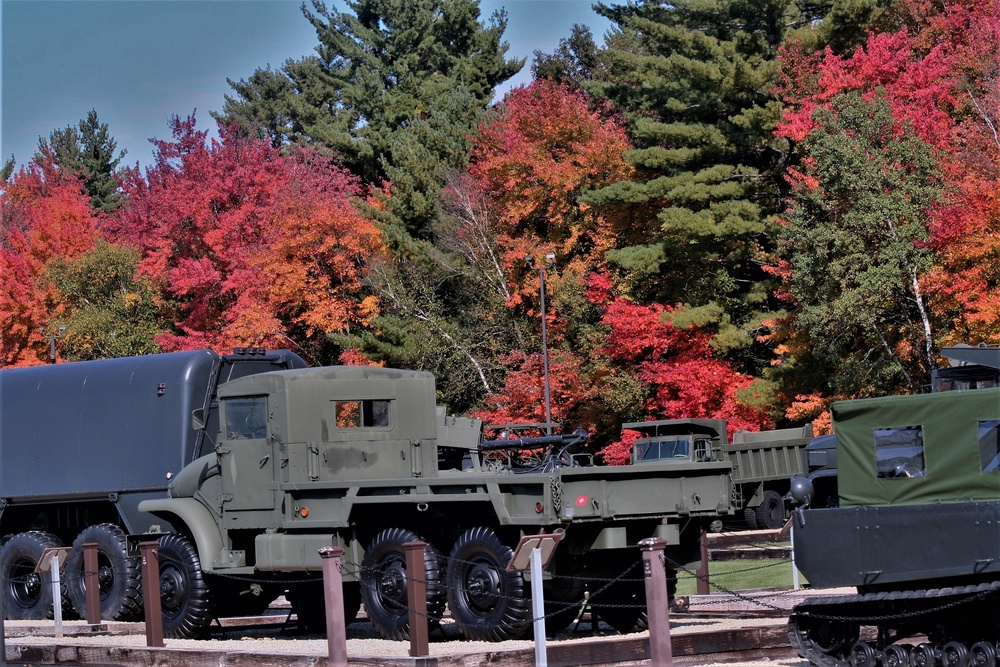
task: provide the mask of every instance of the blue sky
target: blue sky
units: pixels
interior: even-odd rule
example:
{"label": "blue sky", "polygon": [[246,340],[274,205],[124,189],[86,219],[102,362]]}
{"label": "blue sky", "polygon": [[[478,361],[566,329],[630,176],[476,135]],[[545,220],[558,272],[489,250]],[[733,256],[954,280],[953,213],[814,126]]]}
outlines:
{"label": "blue sky", "polygon": [[[229,87],[225,79],[247,79],[257,67],[278,67],[288,58],[298,59],[310,53],[317,42],[314,30],[300,12],[301,0],[2,0],[0,7],[0,62],[3,70],[0,94],[0,157],[4,162],[13,154],[20,165],[31,158],[41,137],[48,137],[53,130],[76,124],[93,108],[126,154],[124,164],[148,166],[152,159],[151,137],[170,139],[168,121],[172,115],[186,116],[196,109],[199,127],[206,130],[215,126],[208,112],[221,110]],[[510,84],[516,85],[530,82],[529,66],[534,49],[550,54],[576,23],[588,25],[599,42],[611,24],[592,10],[592,0],[480,0],[482,20],[503,6],[509,14],[507,33],[508,57],[527,57],[525,68]]]}

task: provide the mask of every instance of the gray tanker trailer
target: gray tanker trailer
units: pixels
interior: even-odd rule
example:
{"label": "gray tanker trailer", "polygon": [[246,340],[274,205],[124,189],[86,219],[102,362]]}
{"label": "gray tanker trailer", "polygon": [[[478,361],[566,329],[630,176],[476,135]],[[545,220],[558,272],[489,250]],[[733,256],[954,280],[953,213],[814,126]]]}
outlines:
{"label": "gray tanker trailer", "polygon": [[211,448],[202,431],[191,428],[191,411],[200,409],[213,424],[218,422],[215,408],[217,388],[227,381],[266,371],[307,366],[295,353],[248,348],[223,357],[207,350],[0,370],[0,533],[4,542],[0,555],[0,579],[6,616],[12,619],[44,618],[52,613],[52,589],[47,578],[33,571],[44,548],[71,546],[64,577],[67,611],[70,604],[82,613],[86,606],[82,582],[82,543],[98,543],[102,618],[110,620],[133,618],[142,613],[138,564],[126,554],[126,534],[144,531],[153,518],[137,509],[142,500],[164,496],[171,477]]}

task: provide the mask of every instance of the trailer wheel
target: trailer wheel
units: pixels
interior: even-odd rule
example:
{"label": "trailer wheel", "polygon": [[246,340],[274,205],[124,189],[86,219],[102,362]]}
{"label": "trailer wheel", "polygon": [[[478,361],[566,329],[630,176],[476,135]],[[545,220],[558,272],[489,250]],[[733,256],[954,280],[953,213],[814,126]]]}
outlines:
{"label": "trailer wheel", "polygon": [[[362,594],[367,614],[374,627],[383,637],[393,640],[402,640],[409,638],[409,612],[407,602],[407,586],[406,557],[403,545],[409,542],[424,541],[416,534],[408,530],[397,528],[389,528],[378,534],[367,547],[361,570]],[[424,569],[423,576],[426,587],[428,620],[433,624],[439,621],[444,611],[445,596],[441,580],[441,554],[430,543],[424,548]]]}
{"label": "trailer wheel", "polygon": [[784,503],[780,495],[776,491],[770,490],[766,490],[763,495],[763,502],[756,508],[757,523],[760,528],[777,529],[783,527],[785,520],[785,510]]}
{"label": "trailer wheel", "polygon": [[12,536],[0,551],[0,574],[3,584],[3,600],[7,620],[41,620],[53,617],[53,591],[49,574],[34,572],[39,558],[46,548],[62,546],[61,542],[50,533],[39,531],[29,531]]}
{"label": "trailer wheel", "polygon": [[178,534],[165,534],[159,540],[158,552],[159,570],[159,583],[164,636],[172,638],[195,638],[204,634],[212,622],[211,603],[209,589],[204,580],[197,551],[188,539]]}
{"label": "trailer wheel", "polygon": [[84,557],[84,544],[97,543],[97,572],[101,619],[115,621],[128,621],[140,619],[142,612],[141,568],[138,557],[128,558],[125,532],[118,526],[113,524],[98,524],[84,529],[76,538],[65,565],[67,594],[80,618],[86,617],[86,599]]}
{"label": "trailer wheel", "polygon": [[748,506],[743,509],[745,523],[746,523],[749,529],[753,530],[757,529],[757,508]]}
{"label": "trailer wheel", "polygon": [[505,568],[514,553],[490,528],[478,527],[468,530],[460,536],[451,550],[446,577],[449,607],[457,625],[464,636],[471,640],[482,641],[502,641],[521,637],[531,625],[531,604],[522,573],[507,572]]}

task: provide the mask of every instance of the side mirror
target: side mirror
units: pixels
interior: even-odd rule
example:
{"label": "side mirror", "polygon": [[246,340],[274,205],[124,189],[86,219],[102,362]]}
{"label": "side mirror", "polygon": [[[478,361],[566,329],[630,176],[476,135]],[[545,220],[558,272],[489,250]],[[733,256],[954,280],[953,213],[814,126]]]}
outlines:
{"label": "side mirror", "polygon": [[192,427],[196,430],[203,430],[205,427],[205,414],[203,408],[197,408],[192,411]]}

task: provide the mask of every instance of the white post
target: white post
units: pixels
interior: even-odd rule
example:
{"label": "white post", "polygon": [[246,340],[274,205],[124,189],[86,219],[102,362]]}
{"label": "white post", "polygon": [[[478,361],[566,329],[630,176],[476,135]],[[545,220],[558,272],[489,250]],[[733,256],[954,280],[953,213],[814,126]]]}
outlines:
{"label": "white post", "polygon": [[542,589],[542,578],[541,549],[537,548],[532,549],[531,560],[531,581],[535,642],[535,667],[547,667],[547,661],[545,639],[545,632],[544,603]]}
{"label": "white post", "polygon": [[55,624],[55,638],[63,638],[62,609],[62,600],[60,578],[59,551],[52,551],[50,558],[50,566],[52,586],[53,606],[53,616]]}
{"label": "white post", "polygon": [[790,540],[790,546],[792,567],[793,585],[793,590],[799,590],[800,588],[799,571],[796,564],[795,558],[794,535],[794,516],[790,526],[789,534]]}

